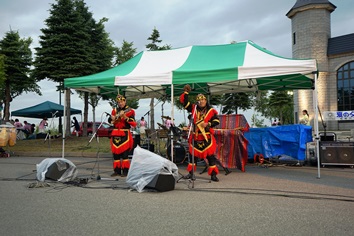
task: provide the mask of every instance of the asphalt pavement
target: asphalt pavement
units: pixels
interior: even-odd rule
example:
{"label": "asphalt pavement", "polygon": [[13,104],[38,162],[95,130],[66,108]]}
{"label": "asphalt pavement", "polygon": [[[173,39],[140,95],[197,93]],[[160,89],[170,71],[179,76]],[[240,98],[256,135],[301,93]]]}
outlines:
{"label": "asphalt pavement", "polygon": [[[38,184],[36,180],[36,165],[42,161],[44,157],[12,157],[0,159],[0,215],[0,235],[207,235],[354,235],[354,169],[347,166],[343,167],[334,166],[321,168],[321,177],[318,178],[317,168],[310,166],[294,166],[278,165],[267,168],[248,163],[245,173],[235,169],[227,176],[222,170],[218,176],[221,182],[210,182],[207,174],[198,174],[204,167],[198,167],[195,181],[181,180],[176,184],[174,190],[166,192],[147,191],[139,193],[126,185],[124,177],[111,178],[112,168],[112,158],[101,158],[65,157],[77,166],[79,180],[89,180],[87,184],[76,181],[69,183],[63,183],[47,180]],[[185,166],[181,165],[178,171],[186,175]]]}

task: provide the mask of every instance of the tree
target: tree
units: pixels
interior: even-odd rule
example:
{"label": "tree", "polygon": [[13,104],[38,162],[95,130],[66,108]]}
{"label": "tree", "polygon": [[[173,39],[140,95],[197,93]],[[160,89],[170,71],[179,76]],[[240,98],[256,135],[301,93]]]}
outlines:
{"label": "tree", "polygon": [[[171,49],[171,45],[158,46],[158,44],[162,42],[161,38],[160,40],[160,35],[159,31],[158,31],[155,26],[151,35],[151,36],[147,39],[152,41],[148,45],[147,43],[146,48],[151,51],[162,50],[166,50]],[[150,127],[153,131],[155,126],[154,127],[155,122],[154,117],[154,98],[151,98],[150,105]]]}
{"label": "tree", "polygon": [[10,31],[5,34],[4,38],[0,42],[0,55],[2,55],[0,70],[1,84],[1,98],[4,102],[4,120],[8,122],[10,115],[10,103],[12,99],[20,95],[24,92],[34,92],[41,95],[37,81],[29,76],[30,72],[30,68],[32,64],[32,53],[30,47],[32,40],[31,38],[25,38],[21,39],[19,33],[14,31]]}
{"label": "tree", "polygon": [[[293,103],[292,96],[291,96],[286,92],[288,91],[273,91],[269,97],[269,100],[268,105],[271,112],[272,117],[278,117],[282,124],[288,124],[285,122],[289,122],[289,119],[284,120],[284,116],[287,110],[293,110]],[[291,118],[293,116],[291,115],[290,115]],[[289,114],[285,115],[289,116]]]}
{"label": "tree", "polygon": [[130,42],[130,43],[124,40],[123,41],[121,48],[117,47],[115,51],[116,60],[114,64],[115,65],[119,65],[132,58],[136,53],[136,48],[133,48],[133,42]]}
{"label": "tree", "polygon": [[257,115],[258,114],[253,114],[251,118],[251,123],[252,121],[251,126],[254,127],[265,127],[264,123],[264,119],[259,119]]}
{"label": "tree", "polygon": [[[46,79],[59,83],[60,90],[62,89],[64,79],[68,78],[92,74],[110,68],[113,52],[113,48],[106,32],[105,34],[103,23],[105,19],[97,23],[95,21],[82,0],[56,0],[56,4],[51,4],[50,15],[45,21],[47,28],[41,29],[42,33],[40,36],[40,47],[36,48],[36,58],[34,63],[35,68],[32,76],[39,80]],[[65,123],[70,124],[70,93],[69,89],[66,93],[67,111],[68,115]],[[70,133],[70,126],[68,125],[65,131],[66,136]],[[87,118],[87,105],[84,113]],[[112,53],[109,55],[110,49]]]}
{"label": "tree", "polygon": [[[76,4],[76,9],[84,19],[85,24],[90,37],[94,67],[91,73],[95,73],[103,71],[109,69],[112,65],[112,57],[113,59],[115,49],[113,41],[109,39],[109,34],[105,31],[104,24],[109,19],[105,18],[100,19],[98,23],[94,20],[91,12],[89,12],[88,7],[86,7],[84,2],[78,1]],[[95,124],[95,110],[101,97],[96,94],[89,94],[85,91],[83,97],[82,92],[79,92],[81,98],[82,96],[84,101],[84,116],[83,135],[86,136],[87,134],[88,112],[88,105],[91,105],[93,117],[93,121]]]}
{"label": "tree", "polygon": [[246,110],[251,108],[252,104],[250,97],[250,94],[239,92],[241,93],[229,93],[223,94],[221,101],[221,105],[223,106],[222,111],[222,113],[231,114],[233,113],[238,114],[238,109],[241,108],[242,110]]}

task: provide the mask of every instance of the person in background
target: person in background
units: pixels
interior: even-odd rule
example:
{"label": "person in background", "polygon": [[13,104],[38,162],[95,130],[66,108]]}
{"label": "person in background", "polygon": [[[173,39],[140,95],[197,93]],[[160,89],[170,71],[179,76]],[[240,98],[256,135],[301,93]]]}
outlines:
{"label": "person in background", "polygon": [[31,124],[26,121],[24,121],[24,123],[23,130],[27,137],[28,138],[31,133],[32,135],[31,128]]}
{"label": "person in background", "polygon": [[45,133],[46,129],[47,125],[48,127],[47,117],[44,117],[40,123],[39,126],[39,133]]}
{"label": "person in background", "polygon": [[133,109],[126,105],[126,98],[122,95],[117,95],[116,99],[118,106],[112,109],[111,116],[108,121],[113,124],[114,128],[111,134],[111,149],[113,156],[113,167],[114,173],[110,175],[115,176],[121,175],[123,177],[127,176],[130,167],[130,163],[128,157],[130,151],[134,147],[134,142],[131,131],[131,128],[136,128],[137,124],[135,120],[135,112]]}
{"label": "person in background", "polygon": [[306,111],[308,110],[303,110],[302,113],[302,118],[300,118],[300,122],[298,123],[305,125],[310,125],[310,121],[308,112]]}
{"label": "person in background", "polygon": [[277,124],[277,120],[275,118],[271,125],[272,126],[276,126]]}
{"label": "person in background", "polygon": [[172,119],[171,121],[171,117],[167,116],[166,120],[165,121],[165,125],[167,129],[171,129],[170,128],[173,124]]}
{"label": "person in background", "polygon": [[15,119],[14,125],[16,128],[17,129],[23,129],[23,125],[22,124],[19,120],[20,119]]}
{"label": "person in background", "polygon": [[70,127],[74,127],[75,132],[77,137],[79,136],[80,126],[76,118],[77,117],[73,117],[72,126]]}
{"label": "person in background", "polygon": [[145,130],[147,127],[147,123],[144,118],[145,117],[141,117],[141,120],[139,122],[139,129],[141,137],[141,138],[145,138],[145,132],[146,134]]}

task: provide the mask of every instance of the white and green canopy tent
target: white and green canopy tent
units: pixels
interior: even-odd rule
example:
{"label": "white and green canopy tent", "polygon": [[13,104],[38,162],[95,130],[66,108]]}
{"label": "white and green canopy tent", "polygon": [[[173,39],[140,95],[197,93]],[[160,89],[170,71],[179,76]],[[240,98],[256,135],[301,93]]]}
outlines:
{"label": "white and green canopy tent", "polygon": [[[141,52],[131,59],[120,65],[103,72],[87,76],[65,79],[64,84],[66,88],[103,94],[114,93],[121,93],[128,97],[141,98],[171,96],[172,103],[174,95],[181,95],[184,84],[191,84],[193,93],[215,94],[245,92],[268,90],[286,90],[313,89],[315,104],[314,110],[316,114],[315,121],[315,131],[318,138],[317,94],[316,89],[317,64],[315,59],[295,59],[278,56],[250,41],[245,41],[234,44],[216,45],[192,46],[168,50],[156,51],[145,51]],[[172,119],[174,114],[172,109]]]}

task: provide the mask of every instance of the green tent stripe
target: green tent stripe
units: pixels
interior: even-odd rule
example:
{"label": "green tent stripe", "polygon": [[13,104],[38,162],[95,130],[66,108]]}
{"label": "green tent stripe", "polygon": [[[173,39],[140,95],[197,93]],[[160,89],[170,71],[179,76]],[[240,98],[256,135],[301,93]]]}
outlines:
{"label": "green tent stripe", "polygon": [[243,43],[223,45],[203,46],[193,46],[193,47],[189,56],[185,63],[179,68],[173,72],[173,83],[176,84],[206,82],[212,82],[218,80],[234,80],[238,78],[238,66],[243,66],[244,58],[247,42]]}
{"label": "green tent stripe", "polygon": [[79,77],[69,78],[64,80],[64,86],[75,89],[76,88],[91,87],[95,86],[115,88],[114,84],[115,76],[124,76],[130,73],[136,66],[139,62],[142,56],[143,52],[141,52],[131,59],[120,65],[105,71],[98,73],[92,75]]}

